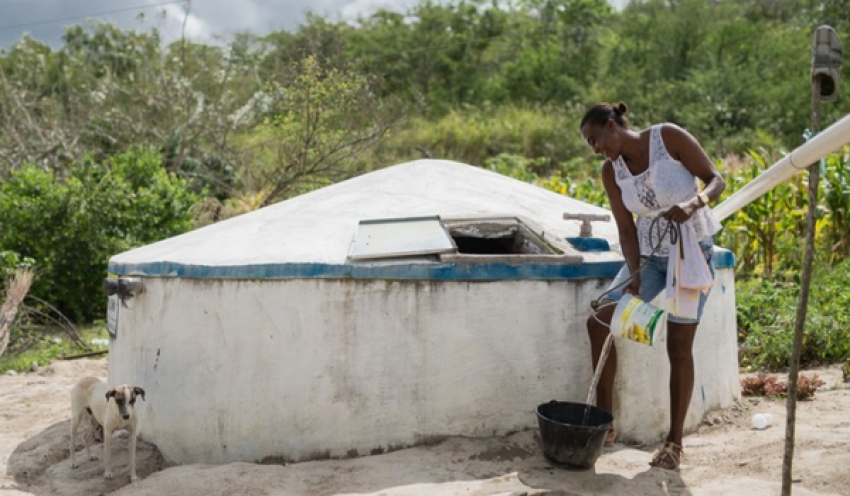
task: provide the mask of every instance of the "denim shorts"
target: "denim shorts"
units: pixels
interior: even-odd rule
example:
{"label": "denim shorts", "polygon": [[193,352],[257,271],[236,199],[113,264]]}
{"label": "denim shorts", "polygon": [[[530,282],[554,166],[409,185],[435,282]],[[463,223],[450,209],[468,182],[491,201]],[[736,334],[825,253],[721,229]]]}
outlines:
{"label": "denim shorts", "polygon": [[[642,266],[641,273],[641,288],[639,298],[644,301],[650,302],[658,296],[666,287],[668,256],[655,256],[647,257],[641,256],[641,262]],[[699,298],[697,319],[692,319],[681,317],[668,313],[668,321],[676,323],[687,324],[699,323],[709,294],[701,293]],[[715,269],[713,257],[713,239],[707,239],[699,244],[713,277],[715,273]],[[609,287],[611,289],[622,283],[627,278],[629,274],[627,265],[624,265]],[[604,296],[605,300],[619,301],[627,284],[623,284]]]}

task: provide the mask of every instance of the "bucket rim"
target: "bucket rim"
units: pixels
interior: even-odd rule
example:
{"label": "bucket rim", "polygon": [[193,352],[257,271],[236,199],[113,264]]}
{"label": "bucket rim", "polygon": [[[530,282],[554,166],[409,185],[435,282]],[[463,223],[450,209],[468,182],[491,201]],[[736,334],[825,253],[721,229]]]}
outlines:
{"label": "bucket rim", "polygon": [[547,416],[541,413],[540,408],[551,405],[574,405],[587,408],[588,404],[579,402],[551,400],[551,401],[538,405],[535,410],[538,418],[554,424],[570,427],[578,427],[590,429],[605,427],[607,427],[614,422],[614,417],[613,413],[594,405],[589,405],[592,410],[597,410],[610,416],[611,420],[607,422],[593,426],[579,426],[572,424],[558,421]]}

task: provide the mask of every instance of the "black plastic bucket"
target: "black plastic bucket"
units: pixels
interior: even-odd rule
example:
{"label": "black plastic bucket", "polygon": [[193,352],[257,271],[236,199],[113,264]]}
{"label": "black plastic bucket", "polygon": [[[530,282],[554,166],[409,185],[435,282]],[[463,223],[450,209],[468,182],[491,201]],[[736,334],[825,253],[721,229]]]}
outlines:
{"label": "black plastic bucket", "polygon": [[580,403],[552,401],[537,406],[537,414],[544,456],[554,463],[584,469],[592,467],[601,454],[607,432],[613,421],[613,415],[605,410],[591,405],[585,426],[583,423],[585,411],[588,405]]}

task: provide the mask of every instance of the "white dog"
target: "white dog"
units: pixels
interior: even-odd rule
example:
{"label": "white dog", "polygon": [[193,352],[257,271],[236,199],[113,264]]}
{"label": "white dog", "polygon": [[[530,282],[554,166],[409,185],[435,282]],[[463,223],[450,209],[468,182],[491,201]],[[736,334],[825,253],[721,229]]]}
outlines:
{"label": "white dog", "polygon": [[99,379],[92,377],[84,377],[73,387],[71,396],[72,410],[70,448],[70,459],[72,468],[79,467],[75,462],[75,449],[76,431],[87,411],[92,416],[91,432],[84,438],[86,453],[90,460],[96,460],[98,456],[90,454],[90,440],[94,437],[95,421],[103,427],[104,477],[112,480],[110,444],[113,432],[123,429],[127,431],[129,439],[129,453],[130,479],[132,483],[139,480],[135,472],[136,427],[137,419],[134,407],[137,395],[144,400],[145,394],[144,389],[124,384],[110,389]]}

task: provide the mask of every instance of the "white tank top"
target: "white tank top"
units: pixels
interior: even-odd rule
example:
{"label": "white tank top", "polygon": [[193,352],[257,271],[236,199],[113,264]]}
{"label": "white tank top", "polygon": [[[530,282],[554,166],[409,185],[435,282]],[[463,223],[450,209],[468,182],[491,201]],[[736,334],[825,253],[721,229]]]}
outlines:
{"label": "white tank top", "polygon": [[[632,175],[621,156],[613,163],[616,184],[621,188],[623,202],[627,209],[636,215],[636,227],[641,256],[651,255],[654,246],[659,242],[658,237],[666,228],[668,221],[662,217],[658,220],[656,228],[650,234],[650,226],[654,218],[676,204],[692,199],[698,192],[698,179],[686,168],[669,154],[663,140],[661,132],[663,124],[658,124],[650,127],[649,165],[646,171],[637,175]],[[699,208],[689,221],[693,227],[698,241],[707,240],[721,228],[720,223],[710,208]],[[668,235],[654,256],[668,256],[670,240]]]}

